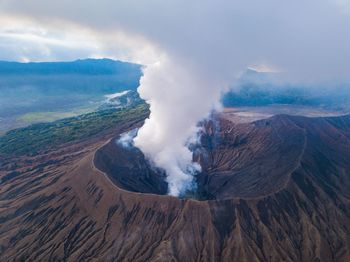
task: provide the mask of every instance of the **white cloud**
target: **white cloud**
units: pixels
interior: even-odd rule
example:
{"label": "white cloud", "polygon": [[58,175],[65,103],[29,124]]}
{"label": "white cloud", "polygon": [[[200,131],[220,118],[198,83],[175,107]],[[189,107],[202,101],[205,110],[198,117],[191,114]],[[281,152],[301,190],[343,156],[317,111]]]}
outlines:
{"label": "white cloud", "polygon": [[21,61],[59,61],[72,60],[89,57],[94,58],[98,58],[107,57],[126,61],[141,62],[154,61],[153,57],[155,57],[153,47],[141,36],[126,34],[119,30],[98,30],[92,29],[86,26],[68,21],[60,21],[56,20],[44,22],[28,17],[24,17],[17,15],[5,15],[0,17],[0,60]]}

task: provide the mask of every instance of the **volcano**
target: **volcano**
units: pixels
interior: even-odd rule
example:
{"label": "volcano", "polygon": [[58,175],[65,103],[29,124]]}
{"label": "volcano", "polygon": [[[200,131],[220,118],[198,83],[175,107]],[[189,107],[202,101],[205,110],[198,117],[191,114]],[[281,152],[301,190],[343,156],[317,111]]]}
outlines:
{"label": "volcano", "polygon": [[151,166],[139,149],[119,146],[116,142],[122,133],[140,126],[144,119],[121,125],[111,131],[85,140],[56,147],[34,156],[9,157],[1,159],[0,218],[0,261],[18,260],[41,261],[350,261],[350,116],[308,118],[302,116],[278,115],[265,119],[241,123],[234,122],[220,113],[214,120],[205,122],[200,146],[195,149],[193,159],[203,167],[195,179],[197,186],[194,196],[182,199],[166,195],[167,189],[164,172]]}

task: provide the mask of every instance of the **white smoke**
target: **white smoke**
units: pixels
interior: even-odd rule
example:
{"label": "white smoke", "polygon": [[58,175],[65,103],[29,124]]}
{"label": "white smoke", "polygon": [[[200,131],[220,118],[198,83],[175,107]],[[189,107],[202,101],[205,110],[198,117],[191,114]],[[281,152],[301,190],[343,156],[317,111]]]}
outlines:
{"label": "white smoke", "polygon": [[125,148],[129,148],[133,146],[134,145],[133,140],[137,134],[138,129],[137,128],[130,131],[124,133],[120,135],[119,139],[115,142],[119,145],[120,145]]}
{"label": "white smoke", "polygon": [[186,147],[189,140],[197,130],[197,123],[202,119],[213,109],[218,106],[218,102],[222,91],[218,83],[207,78],[203,78],[201,74],[183,64],[175,64],[169,58],[163,58],[163,60],[146,68],[138,91],[141,97],[149,103],[151,112],[150,117],[139,131],[137,136],[134,141],[136,146],[140,148],[154,163],[155,165],[164,169],[167,174],[167,181],[169,185],[169,194],[176,196],[182,193],[190,185],[194,173],[200,170],[200,166],[196,163],[192,163],[192,152]]}

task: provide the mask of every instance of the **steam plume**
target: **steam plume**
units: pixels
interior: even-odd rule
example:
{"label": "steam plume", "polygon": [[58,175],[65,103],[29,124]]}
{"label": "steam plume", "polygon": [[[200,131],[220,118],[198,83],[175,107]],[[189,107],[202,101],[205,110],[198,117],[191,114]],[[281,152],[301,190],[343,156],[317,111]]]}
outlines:
{"label": "steam plume", "polygon": [[219,100],[221,91],[216,82],[205,79],[195,71],[181,64],[173,64],[171,59],[166,58],[159,62],[146,68],[138,90],[142,98],[146,100],[150,105],[151,112],[150,117],[139,131],[137,136],[134,141],[136,146],[140,148],[154,163],[157,166],[166,170],[169,187],[169,194],[176,196],[183,192],[192,180],[193,173],[200,170],[200,166],[192,161],[192,153],[186,146],[189,139],[197,130],[196,124],[214,108]]}
{"label": "steam plume", "polygon": [[120,135],[120,138],[115,142],[125,148],[131,148],[129,147],[133,146],[133,140],[137,133],[138,129],[137,128],[130,131],[124,133]]}

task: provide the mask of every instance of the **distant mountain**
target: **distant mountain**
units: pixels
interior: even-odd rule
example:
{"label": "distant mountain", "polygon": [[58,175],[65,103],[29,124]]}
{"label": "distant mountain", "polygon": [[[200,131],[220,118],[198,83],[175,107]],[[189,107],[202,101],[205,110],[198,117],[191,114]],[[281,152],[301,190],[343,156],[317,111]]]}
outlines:
{"label": "distant mountain", "polygon": [[[87,59],[70,62],[51,62],[29,63],[8,62],[0,61],[0,92],[7,88],[20,88],[24,86],[36,87],[45,90],[52,88],[59,90],[68,90],[71,92],[95,90],[93,91],[112,92],[129,89],[135,89],[139,84],[139,80],[142,74],[141,69],[141,65],[107,59]],[[124,87],[120,88],[121,84]]]}
{"label": "distant mountain", "polygon": [[328,85],[312,85],[290,84],[279,79],[280,75],[277,73],[263,72],[259,72],[249,69],[243,74],[234,88],[228,92],[222,97],[222,101],[225,107],[250,106],[262,106],[276,104],[286,104],[312,106],[318,106],[335,109],[342,109],[349,108],[350,94],[350,90],[349,85],[337,83],[332,83]]}
{"label": "distant mountain", "polygon": [[112,60],[110,59],[84,59],[70,62],[34,62],[24,63],[16,62],[0,61],[0,75],[4,75],[9,74],[9,75],[18,74],[29,74],[42,75],[53,74],[55,75],[68,74],[101,75],[129,74],[130,72],[134,73],[140,71],[141,66],[137,64],[130,63]]}

